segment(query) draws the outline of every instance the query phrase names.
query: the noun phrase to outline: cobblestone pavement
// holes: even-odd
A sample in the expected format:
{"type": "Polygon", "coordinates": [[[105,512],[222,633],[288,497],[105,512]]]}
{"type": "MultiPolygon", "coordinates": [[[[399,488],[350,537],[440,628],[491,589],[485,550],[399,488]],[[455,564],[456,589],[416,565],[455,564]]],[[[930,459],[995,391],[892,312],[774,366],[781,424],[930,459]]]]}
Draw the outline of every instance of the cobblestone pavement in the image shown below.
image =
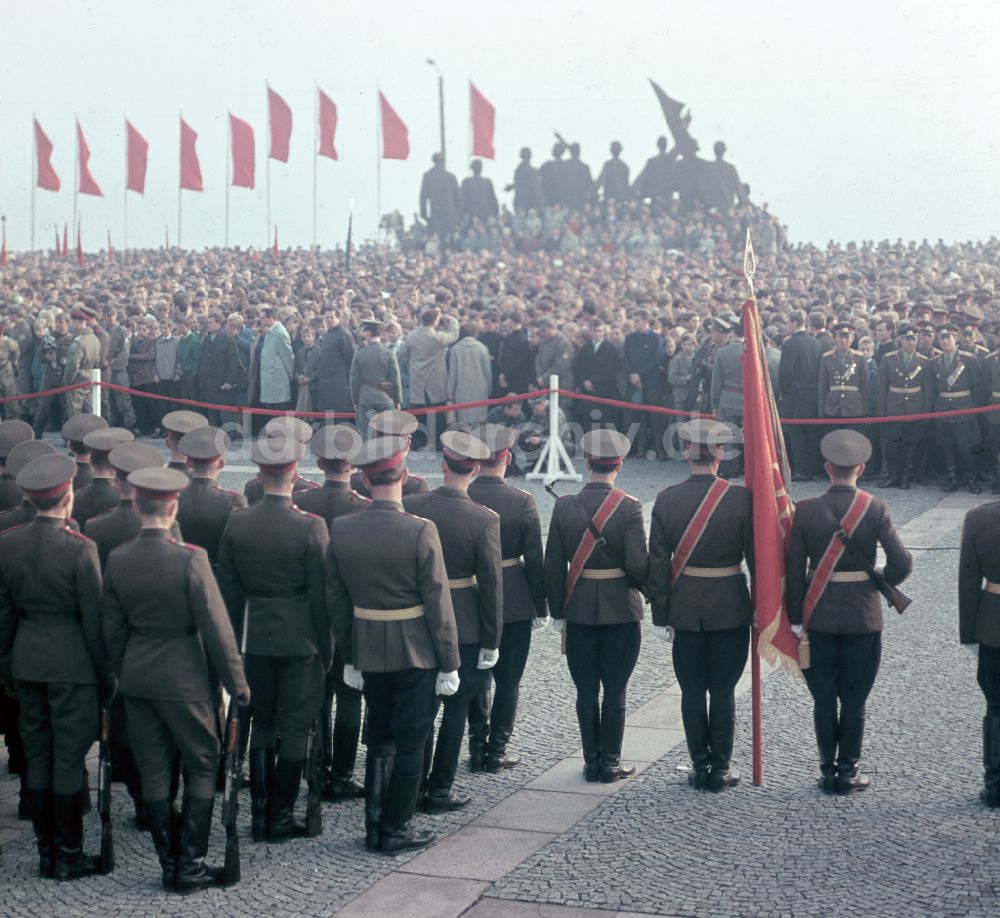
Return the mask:
{"type": "MultiPolygon", "coordinates": [[[[856,800],[819,800],[810,784],[813,767],[805,688],[779,675],[765,684],[767,786],[709,798],[689,793],[676,770],[685,757],[676,749],[487,891],[487,896],[662,914],[751,914],[756,904],[766,913],[828,912],[836,879],[857,874],[868,891],[839,897],[846,911],[871,911],[872,901],[884,901],[887,915],[974,910],[997,873],[973,861],[974,852],[995,858],[996,821],[972,803],[978,778],[980,702],[970,662],[955,656],[954,555],[939,553],[922,562],[913,586],[916,601],[903,620],[890,622],[883,673],[873,697],[868,761],[879,769],[877,789],[856,800]],[[914,706],[913,697],[928,683],[940,693],[914,706]],[[762,869],[782,883],[759,883],[762,869]]],[[[20,915],[163,915],[330,914],[415,857],[385,858],[362,849],[363,814],[361,801],[324,805],[323,837],[280,845],[248,843],[248,795],[242,794],[243,883],[184,899],[162,892],[151,841],[135,829],[125,789],[115,785],[114,818],[117,865],[113,874],[64,885],[38,880],[30,824],[16,822],[16,783],[5,774],[0,782],[1,912],[20,915]]],[[[453,815],[418,818],[443,837],[468,824],[579,748],[571,684],[554,635],[537,634],[522,689],[522,703],[512,748],[524,756],[524,765],[504,775],[471,775],[461,767],[456,788],[473,795],[473,804],[453,815]]],[[[675,683],[667,652],[649,633],[628,696],[630,711],[659,695],[675,683]]],[[[681,463],[628,462],[620,484],[651,507],[657,490],[687,474],[681,463]]],[[[891,492],[894,518],[902,523],[933,507],[941,495],[918,487],[910,492],[891,492]]],[[[249,473],[234,456],[222,484],[241,488],[249,473]]],[[[737,758],[749,763],[748,721],[742,705],[737,758]]],[[[545,527],[552,502],[539,484],[519,482],[537,495],[545,527]]],[[[415,454],[410,466],[419,474],[434,473],[438,460],[415,454]]],[[[210,851],[220,862],[224,841],[217,809],[210,851]]],[[[99,824],[96,814],[87,818],[87,848],[97,847],[99,824]]],[[[796,485],[795,498],[821,493],[822,484],[796,485]]],[[[578,487],[564,482],[560,493],[578,487]]]]}

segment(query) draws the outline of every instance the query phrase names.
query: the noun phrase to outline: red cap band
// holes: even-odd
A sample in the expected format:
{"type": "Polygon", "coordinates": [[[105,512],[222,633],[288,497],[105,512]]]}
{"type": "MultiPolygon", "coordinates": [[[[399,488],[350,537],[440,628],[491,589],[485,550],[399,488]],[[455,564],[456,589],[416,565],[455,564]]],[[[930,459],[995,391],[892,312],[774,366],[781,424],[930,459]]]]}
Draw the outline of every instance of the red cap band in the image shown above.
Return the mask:
{"type": "Polygon", "coordinates": [[[623,457],[597,457],[584,451],[585,460],[604,465],[608,465],[621,466],[623,461],[623,457]]]}
{"type": "Polygon", "coordinates": [[[31,500],[39,500],[57,496],[66,492],[72,487],[72,480],[69,480],[53,488],[41,491],[32,491],[23,489],[27,497],[31,500]]]}
{"type": "Polygon", "coordinates": [[[405,459],[405,451],[400,451],[394,455],[367,465],[359,467],[364,474],[369,475],[395,468],[401,465],[405,459]]]}
{"type": "Polygon", "coordinates": [[[451,462],[464,468],[473,469],[475,466],[480,464],[481,460],[474,459],[467,457],[458,455],[446,448],[443,448],[443,453],[451,462]]]}
{"type": "Polygon", "coordinates": [[[297,466],[297,461],[281,464],[257,463],[260,471],[266,474],[279,474],[293,470],[297,466]]]}
{"type": "Polygon", "coordinates": [[[135,497],[142,500],[167,501],[177,498],[180,492],[176,491],[167,492],[146,490],[139,488],[135,488],[135,497]]]}

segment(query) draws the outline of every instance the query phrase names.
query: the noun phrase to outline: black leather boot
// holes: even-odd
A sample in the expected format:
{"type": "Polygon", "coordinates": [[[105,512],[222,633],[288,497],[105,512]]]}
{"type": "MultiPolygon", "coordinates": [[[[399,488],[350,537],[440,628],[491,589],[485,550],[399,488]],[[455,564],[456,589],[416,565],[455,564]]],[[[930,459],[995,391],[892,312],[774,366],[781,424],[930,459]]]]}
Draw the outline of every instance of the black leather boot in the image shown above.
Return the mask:
{"type": "Polygon", "coordinates": [[[487,744],[490,732],[491,693],[488,685],[470,699],[468,711],[468,723],[469,767],[471,772],[478,772],[483,770],[487,744]]]}
{"type": "Polygon", "coordinates": [[[581,736],[584,760],[584,776],[586,781],[592,783],[600,781],[600,711],[597,705],[583,705],[578,701],[576,709],[581,736]]]}
{"type": "Polygon", "coordinates": [[[321,728],[322,756],[323,799],[329,801],[333,799],[333,764],[332,760],[333,750],[332,725],[333,709],[333,700],[331,680],[328,673],[326,692],[319,719],[321,728]]]}
{"type": "Polygon", "coordinates": [[[39,857],[39,875],[43,878],[53,878],[55,855],[53,833],[53,802],[51,789],[27,791],[39,857]]]}
{"type": "Polygon", "coordinates": [[[865,717],[854,717],[846,718],[841,714],[839,726],[836,791],[842,794],[847,794],[864,791],[869,787],[871,782],[869,777],[861,773],[859,764],[863,742],[865,717]]]}
{"type": "Polygon", "coordinates": [[[716,712],[713,705],[709,718],[710,756],[711,766],[709,782],[709,788],[714,791],[719,791],[737,784],[741,777],[739,770],[731,766],[731,761],[735,727],[735,711],[716,712]]]}
{"type": "Polygon", "coordinates": [[[144,810],[149,820],[151,837],[162,869],[162,883],[165,889],[175,889],[178,862],[180,837],[175,820],[175,814],[168,799],[153,801],[145,801],[144,810]]]}
{"type": "Polygon", "coordinates": [[[689,776],[689,784],[698,789],[708,788],[710,760],[708,716],[704,709],[699,711],[686,711],[682,709],[682,720],[688,748],[692,763],[692,770],[689,776]]]}
{"type": "Polygon", "coordinates": [[[394,773],[391,778],[383,810],[382,852],[388,854],[424,847],[434,839],[430,831],[414,829],[411,822],[414,813],[421,779],[421,775],[405,776],[394,773]]]}
{"type": "Polygon", "coordinates": [[[205,862],[211,826],[211,820],[214,804],[214,798],[203,799],[185,796],[182,805],[182,821],[175,889],[181,893],[188,893],[222,884],[222,869],[208,866],[205,862]]]}
{"type": "Polygon", "coordinates": [[[601,712],[600,741],[600,779],[602,783],[610,783],[630,777],[636,772],[633,766],[621,766],[620,756],[625,724],[625,708],[609,708],[605,706],[601,712]]]}
{"type": "Polygon", "coordinates": [[[364,786],[354,779],[354,774],[360,730],[360,726],[346,727],[340,724],[335,724],[332,734],[333,747],[330,778],[324,789],[324,799],[333,801],[359,798],[365,795],[364,786]]]}
{"type": "Polygon", "coordinates": [[[494,773],[504,769],[516,767],[521,761],[521,756],[507,753],[507,748],[513,731],[517,708],[517,703],[494,705],[492,723],[485,758],[485,769],[489,772],[494,773]]]}
{"type": "Polygon", "coordinates": [[[55,852],[53,875],[56,880],[67,881],[94,874],[97,867],[96,859],[84,853],[82,848],[83,832],[82,796],[79,792],[71,795],[53,795],[53,833],[55,852]]]}
{"type": "Polygon", "coordinates": [[[827,793],[833,793],[836,789],[837,770],[835,765],[838,731],[838,720],[836,712],[822,713],[814,710],[814,725],[819,755],[820,769],[819,788],[827,793]]]}
{"type": "Polygon", "coordinates": [[[294,808],[299,793],[304,765],[304,760],[290,761],[279,756],[274,767],[273,781],[270,788],[269,813],[267,832],[267,840],[273,842],[281,842],[305,835],[305,824],[294,819],[294,808]]]}
{"type": "Polygon", "coordinates": [[[462,734],[443,735],[439,733],[434,750],[433,765],[427,780],[427,791],[423,801],[423,810],[428,813],[439,813],[463,808],[472,800],[469,795],[457,795],[452,792],[452,787],[457,770],[463,738],[462,734]]]}
{"type": "Polygon", "coordinates": [[[379,850],[381,846],[384,808],[389,784],[391,779],[394,760],[392,756],[376,755],[370,753],[366,760],[365,779],[365,847],[369,850],[379,850]]]}
{"type": "Polygon", "coordinates": [[[33,814],[30,796],[27,786],[27,782],[26,769],[19,774],[19,797],[17,817],[19,821],[29,821],[33,819],[33,814]]]}
{"type": "Polygon", "coordinates": [[[983,721],[983,749],[984,771],[984,786],[980,793],[980,797],[990,809],[1000,807],[1000,715],[987,715],[983,721]]]}
{"type": "Polygon", "coordinates": [[[964,483],[970,493],[975,495],[980,494],[982,490],[977,477],[977,470],[975,461],[970,462],[968,459],[960,460],[958,477],[960,482],[964,483]]]}
{"type": "Polygon", "coordinates": [[[251,838],[253,842],[263,842],[267,836],[267,820],[269,809],[269,795],[274,779],[275,758],[273,749],[269,748],[250,749],[249,756],[249,772],[251,803],[251,838]]]}

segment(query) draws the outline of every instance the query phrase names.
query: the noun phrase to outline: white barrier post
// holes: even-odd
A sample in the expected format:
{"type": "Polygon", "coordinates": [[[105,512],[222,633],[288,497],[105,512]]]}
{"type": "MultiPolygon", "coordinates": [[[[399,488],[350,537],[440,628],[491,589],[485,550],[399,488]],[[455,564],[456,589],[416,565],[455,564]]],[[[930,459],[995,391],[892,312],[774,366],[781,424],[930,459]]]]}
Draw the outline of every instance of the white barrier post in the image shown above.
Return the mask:
{"type": "Polygon", "coordinates": [[[582,482],[582,476],[576,471],[561,439],[559,428],[559,383],[558,376],[553,374],[550,378],[549,407],[549,436],[541,451],[535,466],[536,470],[528,473],[527,478],[532,480],[565,481],[582,482]],[[545,468],[545,471],[536,471],[545,468]]]}
{"type": "Polygon", "coordinates": [[[101,417],[101,412],[102,408],[101,401],[101,386],[102,376],[100,368],[96,368],[91,371],[92,375],[91,402],[92,400],[91,411],[97,417],[101,417]]]}

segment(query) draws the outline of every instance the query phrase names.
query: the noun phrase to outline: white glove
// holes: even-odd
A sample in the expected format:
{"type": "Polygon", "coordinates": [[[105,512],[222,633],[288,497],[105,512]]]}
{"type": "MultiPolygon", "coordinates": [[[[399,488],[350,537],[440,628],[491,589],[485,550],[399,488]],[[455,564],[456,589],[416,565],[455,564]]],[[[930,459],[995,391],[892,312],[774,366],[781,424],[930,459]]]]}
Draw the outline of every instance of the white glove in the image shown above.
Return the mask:
{"type": "Polygon", "coordinates": [[[673,626],[654,626],[653,631],[657,637],[665,642],[672,642],[674,638],[675,632],[673,626]]]}
{"type": "Polygon", "coordinates": [[[350,688],[359,691],[363,690],[364,684],[363,674],[349,663],[344,665],[343,679],[345,684],[350,688]]]}
{"type": "Polygon", "coordinates": [[[978,659],[979,655],[979,643],[972,643],[970,644],[963,644],[962,646],[965,651],[971,656],[978,659]]]}
{"type": "Polygon", "coordinates": [[[564,626],[564,620],[562,619],[552,618],[550,624],[551,629],[553,632],[558,634],[562,633],[564,626]]]}
{"type": "Polygon", "coordinates": [[[536,617],[532,619],[532,631],[543,630],[549,627],[551,621],[550,617],[547,615],[543,617],[536,617]]]}
{"type": "Polygon", "coordinates": [[[479,652],[477,667],[480,670],[487,670],[493,668],[499,657],[499,649],[489,649],[481,648],[479,652]]]}
{"type": "Polygon", "coordinates": [[[796,637],[802,638],[804,633],[804,627],[800,624],[791,624],[791,630],[796,637]]]}
{"type": "Polygon", "coordinates": [[[460,682],[457,670],[452,672],[438,672],[435,691],[437,695],[448,696],[454,695],[458,690],[460,682]]]}

